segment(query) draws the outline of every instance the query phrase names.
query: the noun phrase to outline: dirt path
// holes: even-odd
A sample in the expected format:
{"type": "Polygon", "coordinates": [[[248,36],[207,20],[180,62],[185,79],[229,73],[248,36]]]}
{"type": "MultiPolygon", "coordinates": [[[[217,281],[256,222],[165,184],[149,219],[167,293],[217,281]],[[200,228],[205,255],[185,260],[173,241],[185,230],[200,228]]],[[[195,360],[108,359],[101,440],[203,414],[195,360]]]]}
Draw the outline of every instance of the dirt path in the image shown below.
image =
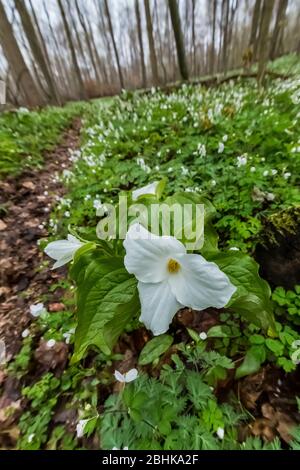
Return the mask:
{"type": "MultiPolygon", "coordinates": [[[[65,132],[59,145],[52,151],[45,154],[45,165],[43,169],[26,171],[18,179],[8,178],[4,181],[0,181],[0,209],[4,208],[1,215],[0,229],[0,339],[4,340],[7,347],[7,354],[8,358],[12,356],[19,350],[21,342],[21,333],[30,324],[29,306],[39,299],[41,295],[48,292],[49,285],[63,276],[47,269],[39,272],[38,268],[43,258],[43,254],[36,243],[41,238],[47,236],[47,230],[43,228],[43,224],[47,225],[49,214],[57,196],[63,195],[64,189],[61,183],[53,180],[54,172],[61,172],[70,165],[69,156],[69,149],[78,149],[81,123],[80,119],[76,119],[70,128],[65,132]]],[[[53,301],[61,294],[58,289],[53,296],[53,301]]]]}

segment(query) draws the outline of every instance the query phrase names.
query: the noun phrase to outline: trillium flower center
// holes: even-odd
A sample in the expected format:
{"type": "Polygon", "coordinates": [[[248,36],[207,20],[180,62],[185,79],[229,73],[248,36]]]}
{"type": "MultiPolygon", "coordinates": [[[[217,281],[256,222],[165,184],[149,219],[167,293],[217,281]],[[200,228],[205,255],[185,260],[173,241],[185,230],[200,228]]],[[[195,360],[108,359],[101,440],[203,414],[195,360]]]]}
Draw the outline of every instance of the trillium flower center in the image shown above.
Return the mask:
{"type": "Polygon", "coordinates": [[[171,258],[168,262],[167,268],[170,273],[173,274],[177,273],[179,271],[181,266],[180,265],[176,260],[172,259],[171,258]]]}

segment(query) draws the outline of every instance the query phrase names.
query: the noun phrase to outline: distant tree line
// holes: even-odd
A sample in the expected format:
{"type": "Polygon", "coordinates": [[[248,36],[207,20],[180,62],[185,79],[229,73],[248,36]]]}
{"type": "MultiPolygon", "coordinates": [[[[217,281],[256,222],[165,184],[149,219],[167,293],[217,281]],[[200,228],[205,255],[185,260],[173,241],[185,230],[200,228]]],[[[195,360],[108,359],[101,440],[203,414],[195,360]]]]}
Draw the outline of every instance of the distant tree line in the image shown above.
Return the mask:
{"type": "Polygon", "coordinates": [[[226,75],[229,70],[243,67],[248,70],[254,62],[258,64],[258,82],[263,83],[267,61],[288,52],[300,53],[300,0],[130,0],[122,2],[115,0],[0,0],[0,78],[6,81],[8,99],[12,104],[33,106],[47,104],[60,104],[72,99],[84,99],[118,93],[122,88],[129,89],[162,85],[179,80],[186,80],[217,73],[226,75]]]}

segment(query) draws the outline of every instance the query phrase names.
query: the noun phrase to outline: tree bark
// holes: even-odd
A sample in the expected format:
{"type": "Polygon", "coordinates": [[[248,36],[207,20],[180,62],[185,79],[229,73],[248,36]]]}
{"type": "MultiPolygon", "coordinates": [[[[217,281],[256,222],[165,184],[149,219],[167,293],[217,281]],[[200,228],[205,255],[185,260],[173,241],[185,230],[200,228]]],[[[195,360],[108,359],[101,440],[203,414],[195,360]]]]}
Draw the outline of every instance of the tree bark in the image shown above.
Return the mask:
{"type": "Polygon", "coordinates": [[[100,77],[98,71],[97,66],[92,47],[91,42],[85,22],[84,18],[81,11],[79,7],[78,0],[75,0],[75,5],[77,13],[81,26],[83,29],[85,37],[85,41],[89,52],[90,57],[93,67],[95,75],[97,81],[100,82],[100,77]]]}
{"type": "Polygon", "coordinates": [[[257,55],[258,35],[260,21],[261,11],[262,0],[256,0],[253,11],[253,15],[252,20],[250,37],[249,44],[249,50],[252,57],[250,62],[252,62],[252,60],[255,60],[257,55]]]}
{"type": "Polygon", "coordinates": [[[12,26],[7,17],[6,12],[1,0],[0,1],[0,40],[4,54],[10,67],[17,90],[19,90],[24,97],[28,106],[36,106],[44,104],[44,100],[31,75],[25,62],[17,42],[15,38],[12,26]]]}
{"type": "Polygon", "coordinates": [[[277,13],[276,20],[272,37],[271,42],[270,60],[274,60],[282,50],[283,35],[285,22],[286,12],[288,4],[288,0],[279,0],[278,8],[277,13]]]}
{"type": "Polygon", "coordinates": [[[215,42],[216,22],[216,18],[217,4],[217,0],[213,0],[213,12],[212,31],[212,40],[210,58],[210,64],[209,66],[210,74],[212,74],[214,73],[215,53],[215,42]]]}
{"type": "Polygon", "coordinates": [[[146,71],[144,55],[144,51],[142,35],[141,18],[139,4],[139,0],[135,0],[135,11],[137,26],[138,39],[139,43],[140,55],[141,68],[142,74],[142,85],[145,89],[147,84],[146,71]]]}
{"type": "Polygon", "coordinates": [[[151,15],[149,0],[144,0],[144,5],[146,17],[147,31],[148,41],[149,45],[150,57],[152,75],[152,79],[155,86],[159,85],[159,79],[158,70],[157,59],[155,49],[153,34],[153,29],[151,15]]]}
{"type": "Polygon", "coordinates": [[[23,29],[27,38],[33,57],[37,64],[38,64],[47,84],[50,95],[50,102],[56,104],[60,104],[60,100],[56,86],[56,84],[51,72],[50,68],[50,64],[48,64],[43,50],[41,46],[29,13],[26,7],[26,4],[21,0],[15,0],[15,5],[20,17],[23,29]]]}
{"type": "Polygon", "coordinates": [[[177,54],[178,62],[181,76],[183,80],[188,80],[189,77],[187,65],[184,44],[182,30],[178,7],[177,0],[168,0],[171,18],[175,39],[177,54]]]}
{"type": "Polygon", "coordinates": [[[222,60],[222,64],[224,76],[226,76],[227,71],[228,55],[228,38],[229,18],[229,0],[225,0],[224,2],[225,18],[224,28],[223,37],[223,41],[222,60]]]}
{"type": "Polygon", "coordinates": [[[269,57],[270,42],[269,33],[269,29],[273,11],[274,5],[274,0],[264,0],[262,11],[261,23],[260,28],[258,48],[258,74],[257,76],[258,84],[261,85],[263,84],[265,72],[267,61],[269,57]]]}
{"type": "Polygon", "coordinates": [[[64,28],[66,35],[68,44],[71,54],[74,71],[76,76],[76,80],[78,85],[79,98],[82,99],[86,99],[87,97],[81,72],[77,59],[77,57],[75,49],[73,44],[71,32],[67,21],[65,11],[62,2],[62,0],[57,0],[60,12],[62,17],[64,28]]]}
{"type": "Polygon", "coordinates": [[[107,0],[104,0],[104,4],[105,12],[107,18],[109,30],[112,42],[116,60],[120,83],[121,88],[123,89],[125,88],[124,83],[124,81],[121,67],[119,57],[118,51],[114,35],[110,13],[107,0]]]}

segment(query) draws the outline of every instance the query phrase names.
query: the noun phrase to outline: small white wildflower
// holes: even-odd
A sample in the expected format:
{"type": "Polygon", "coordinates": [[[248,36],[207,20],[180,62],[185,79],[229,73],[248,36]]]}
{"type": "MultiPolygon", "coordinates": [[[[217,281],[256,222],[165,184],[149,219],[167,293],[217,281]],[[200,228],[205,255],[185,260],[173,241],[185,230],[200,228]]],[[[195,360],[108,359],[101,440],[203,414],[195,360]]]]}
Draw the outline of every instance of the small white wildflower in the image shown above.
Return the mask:
{"type": "Polygon", "coordinates": [[[224,429],[220,427],[218,427],[217,431],[217,435],[220,440],[223,440],[224,438],[224,429]]]}
{"type": "Polygon", "coordinates": [[[226,135],[228,134],[224,135],[222,139],[224,143],[225,142],[228,140],[228,135],[226,135]]]}
{"type": "Polygon", "coordinates": [[[277,174],[278,171],[276,169],[272,169],[271,172],[271,173],[273,176],[277,174]]]}
{"type": "Polygon", "coordinates": [[[287,179],[291,177],[291,173],[289,172],[285,172],[283,176],[286,180],[287,179]]]}
{"type": "Polygon", "coordinates": [[[35,435],[34,433],[33,433],[29,435],[27,441],[28,443],[32,443],[33,440],[35,435]]]}
{"type": "Polygon", "coordinates": [[[269,171],[267,170],[266,169],[263,173],[264,178],[265,177],[269,175],[269,171]]]}
{"type": "Polygon", "coordinates": [[[82,419],[77,423],[76,430],[77,438],[82,438],[84,434],[84,430],[86,425],[89,420],[90,419],[82,419]]]}
{"type": "Polygon", "coordinates": [[[272,193],[266,193],[266,199],[269,201],[273,201],[275,199],[275,195],[272,193]]]}
{"type": "Polygon", "coordinates": [[[133,381],[138,377],[138,373],[137,369],[133,368],[124,374],[120,373],[119,371],[115,370],[114,375],[117,381],[121,382],[122,383],[128,383],[133,381]]]}
{"type": "Polygon", "coordinates": [[[36,304],[30,305],[30,314],[34,317],[39,317],[44,311],[45,313],[45,308],[43,303],[40,303],[36,304]]]}
{"type": "Polygon", "coordinates": [[[230,247],[229,250],[234,251],[239,251],[239,248],[234,246],[232,247],[230,247]]]}
{"type": "Polygon", "coordinates": [[[225,147],[223,142],[220,142],[218,146],[218,153],[223,153],[225,147]]]}
{"type": "Polygon", "coordinates": [[[213,187],[217,185],[215,184],[217,184],[215,180],[213,180],[215,179],[211,180],[211,186],[213,186],[213,187]]]}
{"type": "Polygon", "coordinates": [[[22,335],[21,333],[22,338],[26,338],[28,337],[30,333],[29,329],[25,329],[24,331],[23,329],[22,335]]]}
{"type": "Polygon", "coordinates": [[[199,334],[199,338],[204,341],[205,340],[207,339],[207,334],[204,332],[202,332],[199,334]]]}
{"type": "Polygon", "coordinates": [[[250,173],[251,171],[252,173],[256,171],[256,169],[253,165],[250,169],[250,173]]]}
{"type": "Polygon", "coordinates": [[[247,164],[247,156],[245,153],[244,155],[238,156],[237,159],[237,167],[239,167],[243,166],[247,164]]]}
{"type": "Polygon", "coordinates": [[[47,341],[46,346],[49,350],[50,349],[54,347],[56,343],[56,340],[52,339],[51,339],[47,341]]]}

